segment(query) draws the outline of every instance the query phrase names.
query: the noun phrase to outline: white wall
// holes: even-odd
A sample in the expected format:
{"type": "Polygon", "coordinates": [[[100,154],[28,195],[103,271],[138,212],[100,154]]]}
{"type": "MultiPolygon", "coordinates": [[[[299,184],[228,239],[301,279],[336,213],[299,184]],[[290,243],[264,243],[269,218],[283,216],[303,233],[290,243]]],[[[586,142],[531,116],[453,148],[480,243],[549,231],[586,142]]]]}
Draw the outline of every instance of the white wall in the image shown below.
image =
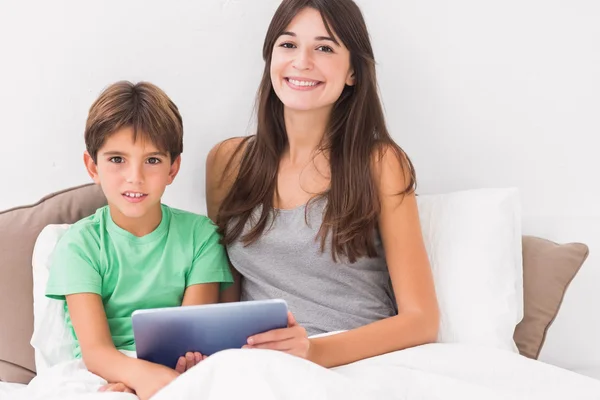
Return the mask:
{"type": "MultiPolygon", "coordinates": [[[[560,241],[581,241],[590,245],[591,256],[569,290],[559,317],[551,329],[541,359],[567,367],[600,366],[600,294],[594,290],[600,281],[600,199],[599,162],[594,160],[600,129],[600,3],[594,0],[508,0],[495,2],[475,0],[361,0],[379,63],[380,85],[392,132],[416,163],[422,193],[495,186],[518,186],[522,193],[525,232],[560,241]]],[[[216,0],[167,2],[151,0],[87,2],[7,0],[0,2],[0,209],[36,201],[43,194],[88,181],[81,159],[84,123],[89,105],[107,83],[122,79],[151,81],[163,87],[181,108],[185,123],[184,165],[180,176],[165,198],[171,205],[204,213],[204,159],[210,147],[223,138],[246,133],[250,122],[254,96],[262,69],[261,50],[263,36],[278,0],[216,0]]]]}

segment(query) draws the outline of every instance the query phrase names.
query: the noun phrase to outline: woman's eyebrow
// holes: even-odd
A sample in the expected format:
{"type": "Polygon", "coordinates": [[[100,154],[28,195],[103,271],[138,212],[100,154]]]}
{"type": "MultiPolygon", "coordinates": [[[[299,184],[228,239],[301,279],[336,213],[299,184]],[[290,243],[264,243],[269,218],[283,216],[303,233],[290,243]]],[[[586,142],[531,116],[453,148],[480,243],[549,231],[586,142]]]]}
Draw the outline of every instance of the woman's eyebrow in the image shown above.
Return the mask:
{"type": "MultiPolygon", "coordinates": [[[[339,45],[338,41],[333,38],[329,36],[316,36],[314,39],[317,41],[330,41],[334,43],[339,46],[339,45]]],[[[283,31],[280,36],[284,36],[284,35],[293,37],[297,37],[296,33],[289,31],[283,31]]]]}

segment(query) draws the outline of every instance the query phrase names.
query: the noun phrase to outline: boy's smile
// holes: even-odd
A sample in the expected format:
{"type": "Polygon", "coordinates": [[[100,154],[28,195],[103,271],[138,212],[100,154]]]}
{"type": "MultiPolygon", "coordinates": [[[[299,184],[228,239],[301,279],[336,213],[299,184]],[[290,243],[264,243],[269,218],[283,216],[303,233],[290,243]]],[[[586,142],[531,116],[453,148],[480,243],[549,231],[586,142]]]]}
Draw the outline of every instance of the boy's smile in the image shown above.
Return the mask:
{"type": "Polygon", "coordinates": [[[147,140],[144,134],[138,133],[135,142],[133,127],[125,127],[108,136],[103,145],[98,151],[96,163],[87,152],[84,156],[89,174],[102,189],[108,201],[112,218],[115,223],[122,228],[137,236],[143,236],[153,231],[160,223],[162,216],[160,202],[166,186],[172,183],[179,169],[180,156],[172,164],[169,154],[157,148],[151,141],[147,140]]]}
{"type": "Polygon", "coordinates": [[[142,201],[149,195],[142,193],[129,191],[122,194],[125,198],[128,201],[132,203],[137,203],[142,201]]]}

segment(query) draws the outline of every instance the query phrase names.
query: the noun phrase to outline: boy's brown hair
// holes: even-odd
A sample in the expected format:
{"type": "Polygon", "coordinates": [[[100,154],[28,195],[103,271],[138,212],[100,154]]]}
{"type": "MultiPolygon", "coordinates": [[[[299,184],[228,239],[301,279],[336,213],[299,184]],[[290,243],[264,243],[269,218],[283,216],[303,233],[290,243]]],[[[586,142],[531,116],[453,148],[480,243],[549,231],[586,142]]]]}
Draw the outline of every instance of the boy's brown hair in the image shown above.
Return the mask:
{"type": "Polygon", "coordinates": [[[85,130],[85,139],[86,149],[96,164],[97,162],[97,153],[110,135],[123,128],[131,126],[134,132],[134,141],[140,134],[147,138],[160,150],[169,153],[172,163],[183,152],[183,129],[182,118],[177,107],[166,94],[163,90],[148,82],[140,82],[136,84],[126,81],[121,81],[111,85],[103,91],[90,108],[85,130]]]}

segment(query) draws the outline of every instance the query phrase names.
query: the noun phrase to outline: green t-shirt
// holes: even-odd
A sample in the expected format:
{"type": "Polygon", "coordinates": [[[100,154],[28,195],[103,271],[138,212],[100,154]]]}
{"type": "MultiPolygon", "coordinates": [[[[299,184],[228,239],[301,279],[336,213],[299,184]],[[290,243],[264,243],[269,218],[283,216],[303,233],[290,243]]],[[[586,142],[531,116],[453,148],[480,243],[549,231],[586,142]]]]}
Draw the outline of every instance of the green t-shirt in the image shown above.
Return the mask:
{"type": "MultiPolygon", "coordinates": [[[[175,209],[162,205],[162,220],[154,231],[142,237],[137,237],[117,226],[112,220],[108,206],[98,209],[96,213],[72,225],[57,244],[52,256],[46,296],[64,301],[66,294],[93,293],[101,296],[113,342],[118,350],[135,350],[131,316],[134,310],[180,306],[186,288],[196,284],[220,282],[221,288],[233,282],[224,247],[220,244],[216,226],[206,217],[175,209]]],[[[77,340],[65,302],[66,321],[76,341],[77,340]]],[[[78,341],[74,353],[77,358],[81,357],[81,350],[78,341]]]]}

